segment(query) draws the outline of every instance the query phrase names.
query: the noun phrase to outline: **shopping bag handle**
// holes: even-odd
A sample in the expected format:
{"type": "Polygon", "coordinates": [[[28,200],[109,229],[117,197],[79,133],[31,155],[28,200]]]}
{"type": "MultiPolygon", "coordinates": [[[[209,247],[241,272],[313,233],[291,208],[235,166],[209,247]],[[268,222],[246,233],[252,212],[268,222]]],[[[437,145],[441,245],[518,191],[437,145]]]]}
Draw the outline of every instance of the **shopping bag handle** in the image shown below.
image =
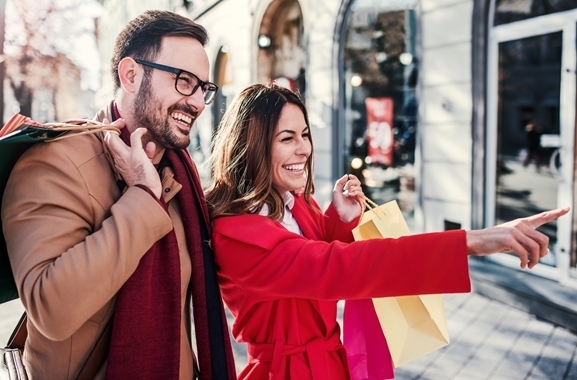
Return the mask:
{"type": "Polygon", "coordinates": [[[67,133],[61,136],[45,139],[45,142],[55,141],[82,134],[92,134],[101,131],[111,131],[120,134],[120,129],[117,127],[112,125],[108,125],[96,120],[88,119],[70,119],[64,122],[46,123],[39,123],[26,116],[19,114],[14,114],[4,126],[0,130],[0,137],[5,136],[23,127],[29,127],[49,131],[60,131],[65,132],[74,131],[74,133],[67,133]]]}
{"type": "Polygon", "coordinates": [[[73,133],[68,133],[57,137],[44,140],[46,142],[52,142],[79,135],[88,134],[93,134],[102,131],[109,131],[120,134],[120,129],[117,127],[112,125],[108,125],[95,120],[85,119],[71,119],[61,123],[44,123],[40,128],[45,128],[49,130],[75,132],[73,133]]]}
{"type": "Polygon", "coordinates": [[[380,220],[380,216],[379,213],[380,213],[385,217],[387,217],[386,212],[383,210],[379,208],[379,205],[369,198],[363,194],[360,198],[360,200],[366,208],[375,213],[375,214],[380,220]]]}

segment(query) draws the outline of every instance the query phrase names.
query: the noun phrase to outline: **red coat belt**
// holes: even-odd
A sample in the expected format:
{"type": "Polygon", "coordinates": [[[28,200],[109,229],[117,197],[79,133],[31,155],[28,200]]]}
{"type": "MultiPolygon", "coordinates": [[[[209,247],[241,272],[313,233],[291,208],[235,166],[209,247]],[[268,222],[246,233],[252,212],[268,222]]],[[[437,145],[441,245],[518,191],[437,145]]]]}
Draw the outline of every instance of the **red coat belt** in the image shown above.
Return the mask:
{"type": "Polygon", "coordinates": [[[321,337],[315,339],[303,345],[292,345],[286,344],[281,340],[276,340],[275,343],[248,343],[248,355],[249,363],[263,362],[270,361],[270,374],[272,374],[271,380],[277,379],[279,374],[278,371],[281,366],[281,360],[286,360],[287,356],[303,352],[306,352],[308,357],[313,379],[328,379],[327,368],[327,351],[335,351],[340,349],[344,349],[340,341],[338,334],[335,334],[330,337],[325,339],[321,337]]]}

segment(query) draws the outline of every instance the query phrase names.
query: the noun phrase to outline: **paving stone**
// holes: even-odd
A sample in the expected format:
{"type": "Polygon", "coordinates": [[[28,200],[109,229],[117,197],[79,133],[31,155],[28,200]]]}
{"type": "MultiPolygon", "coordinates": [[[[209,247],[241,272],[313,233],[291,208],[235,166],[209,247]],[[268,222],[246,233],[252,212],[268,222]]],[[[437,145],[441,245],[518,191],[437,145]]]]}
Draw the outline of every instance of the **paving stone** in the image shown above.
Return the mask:
{"type": "MultiPolygon", "coordinates": [[[[397,368],[395,380],[577,380],[577,335],[563,328],[545,321],[538,320],[531,314],[476,293],[444,296],[446,314],[451,343],[447,346],[397,368]]],[[[0,342],[6,342],[22,313],[23,309],[19,299],[0,305],[0,342]]],[[[237,343],[231,338],[237,371],[241,370],[247,363],[246,345],[237,343]]],[[[343,303],[339,302],[339,319],[342,323],[342,311],[343,303]]],[[[227,311],[229,326],[233,324],[232,316],[227,311]]]]}

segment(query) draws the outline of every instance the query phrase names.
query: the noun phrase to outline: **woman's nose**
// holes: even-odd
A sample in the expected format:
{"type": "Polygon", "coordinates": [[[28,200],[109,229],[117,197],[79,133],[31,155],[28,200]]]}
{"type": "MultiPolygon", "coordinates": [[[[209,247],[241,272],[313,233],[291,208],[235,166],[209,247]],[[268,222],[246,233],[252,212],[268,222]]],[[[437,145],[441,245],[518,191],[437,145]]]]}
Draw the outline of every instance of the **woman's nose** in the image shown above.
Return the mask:
{"type": "Polygon", "coordinates": [[[309,140],[307,139],[299,138],[299,143],[297,149],[297,154],[301,155],[310,156],[311,152],[311,145],[309,140]]]}

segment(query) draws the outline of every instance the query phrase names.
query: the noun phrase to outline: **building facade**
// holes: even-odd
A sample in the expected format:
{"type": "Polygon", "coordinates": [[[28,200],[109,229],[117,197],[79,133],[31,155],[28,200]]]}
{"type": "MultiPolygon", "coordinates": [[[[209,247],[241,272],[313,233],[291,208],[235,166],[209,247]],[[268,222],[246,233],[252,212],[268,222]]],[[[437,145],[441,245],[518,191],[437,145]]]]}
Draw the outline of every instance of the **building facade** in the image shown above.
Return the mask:
{"type": "MultiPolygon", "coordinates": [[[[103,67],[107,67],[115,31],[147,7],[180,11],[206,27],[211,38],[207,50],[212,66],[211,80],[220,86],[219,96],[197,121],[197,134],[190,149],[199,164],[208,156],[211,137],[231,99],[247,85],[274,82],[299,92],[308,106],[315,149],[316,196],[323,205],[328,201],[335,179],[350,171],[362,177],[366,191],[377,203],[397,199],[414,232],[480,228],[557,207],[576,206],[576,133],[577,5],[574,1],[518,0],[222,0],[122,2],[111,0],[103,2],[105,10],[101,24],[108,33],[100,33],[103,67]]],[[[577,288],[577,213],[572,213],[540,229],[550,237],[551,253],[531,272],[567,288],[577,288]]],[[[503,267],[517,268],[518,260],[505,253],[490,259],[503,267]]]]}

